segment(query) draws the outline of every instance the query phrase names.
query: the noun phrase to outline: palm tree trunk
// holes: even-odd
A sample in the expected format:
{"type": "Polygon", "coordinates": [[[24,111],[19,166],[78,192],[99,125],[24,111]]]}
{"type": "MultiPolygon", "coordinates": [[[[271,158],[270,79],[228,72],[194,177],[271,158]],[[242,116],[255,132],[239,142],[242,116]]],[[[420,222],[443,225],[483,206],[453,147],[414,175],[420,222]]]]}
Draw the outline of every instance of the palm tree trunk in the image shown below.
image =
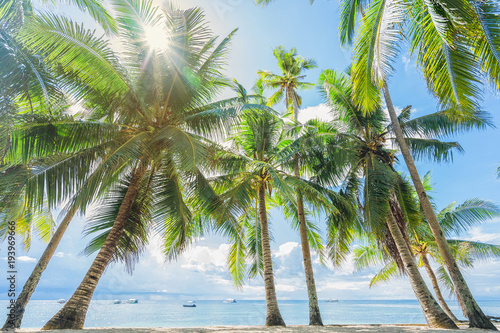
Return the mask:
{"type": "Polygon", "coordinates": [[[67,213],[55,232],[24,286],[21,292],[17,298],[14,306],[14,316],[13,320],[8,318],[2,328],[2,331],[16,328],[20,328],[25,310],[28,303],[40,280],[42,274],[48,265],[64,234],[68,226],[78,209],[77,205],[73,205],[67,213]]]}
{"type": "Polygon", "coordinates": [[[496,330],[496,328],[484,314],[472,295],[464,278],[450,250],[429,199],[427,195],[409,150],[407,145],[392,102],[386,82],[384,80],[383,87],[383,92],[393,128],[395,132],[397,141],[406,164],[409,171],[423,210],[437,244],[456,289],[460,295],[466,310],[469,320],[469,327],[496,330]]]}
{"type": "Polygon", "coordinates": [[[437,278],[436,277],[425,254],[421,254],[421,259],[423,263],[423,265],[431,281],[437,299],[442,308],[452,320],[456,323],[460,322],[449,308],[440,290],[437,278]]]}
{"type": "Polygon", "coordinates": [[[413,290],[420,304],[429,327],[435,328],[454,329],[458,328],[455,324],[441,308],[428,289],[420,273],[408,246],[393,214],[389,209],[387,225],[392,236],[395,242],[404,264],[405,269],[410,281],[413,290]]]}
{"type": "MultiPolygon", "coordinates": [[[[300,192],[297,190],[297,206],[300,236],[306,283],[308,293],[309,307],[309,325],[316,325],[321,326],[323,325],[318,302],[311,257],[309,242],[307,231],[307,227],[304,210],[303,198],[300,192]]],[[[295,158],[294,171],[296,177],[300,177],[300,171],[297,158],[295,158]]]]}
{"type": "Polygon", "coordinates": [[[265,189],[264,184],[260,184],[258,191],[259,201],[259,216],[261,227],[261,238],[263,262],[264,280],[266,299],[266,326],[285,326],[285,324],[280,313],[276,296],[272,263],[270,243],[268,227],[267,212],[265,196],[265,189]]]}
{"type": "Polygon", "coordinates": [[[464,317],[467,318],[467,312],[465,311],[465,307],[460,297],[460,295],[456,291],[455,289],[455,294],[457,298],[457,300],[461,307],[464,317]]]}
{"type": "Polygon", "coordinates": [[[88,307],[95,289],[109,262],[113,257],[131,211],[132,207],[140,188],[140,183],[143,173],[142,171],[135,171],[131,179],[126,193],[112,228],[109,234],[81,283],[72,296],[59,312],[50,319],[41,330],[70,329],[81,329],[83,328],[88,307]]]}

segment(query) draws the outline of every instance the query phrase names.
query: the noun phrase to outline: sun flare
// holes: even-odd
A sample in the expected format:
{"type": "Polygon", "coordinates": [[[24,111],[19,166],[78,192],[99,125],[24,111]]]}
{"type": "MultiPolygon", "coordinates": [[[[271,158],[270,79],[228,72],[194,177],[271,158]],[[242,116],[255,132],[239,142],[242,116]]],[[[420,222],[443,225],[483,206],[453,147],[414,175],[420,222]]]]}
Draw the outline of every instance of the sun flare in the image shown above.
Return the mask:
{"type": "Polygon", "coordinates": [[[150,46],[151,48],[158,49],[166,49],[168,46],[168,42],[166,32],[161,26],[152,26],[150,27],[146,27],[144,33],[145,31],[145,39],[150,46]]]}

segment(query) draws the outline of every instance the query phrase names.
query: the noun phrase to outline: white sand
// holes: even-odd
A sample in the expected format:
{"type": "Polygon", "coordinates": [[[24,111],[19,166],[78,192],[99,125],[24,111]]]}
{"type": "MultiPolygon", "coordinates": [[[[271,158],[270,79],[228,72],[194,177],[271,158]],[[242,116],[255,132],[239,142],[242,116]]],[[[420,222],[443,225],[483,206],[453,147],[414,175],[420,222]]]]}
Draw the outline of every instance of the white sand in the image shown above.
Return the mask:
{"type": "MultiPolygon", "coordinates": [[[[424,325],[329,325],[324,327],[302,326],[273,327],[255,326],[220,326],[193,328],[87,328],[83,330],[70,330],[44,331],[29,329],[23,329],[15,332],[29,333],[38,332],[69,333],[145,333],[149,332],[168,333],[255,333],[278,332],[315,333],[405,333],[428,333],[437,332],[442,333],[446,332],[453,333],[459,332],[464,333],[464,329],[485,332],[489,331],[474,329],[468,329],[468,325],[460,325],[460,330],[453,330],[431,329],[424,325]]],[[[496,326],[500,329],[500,324],[496,326]]]]}

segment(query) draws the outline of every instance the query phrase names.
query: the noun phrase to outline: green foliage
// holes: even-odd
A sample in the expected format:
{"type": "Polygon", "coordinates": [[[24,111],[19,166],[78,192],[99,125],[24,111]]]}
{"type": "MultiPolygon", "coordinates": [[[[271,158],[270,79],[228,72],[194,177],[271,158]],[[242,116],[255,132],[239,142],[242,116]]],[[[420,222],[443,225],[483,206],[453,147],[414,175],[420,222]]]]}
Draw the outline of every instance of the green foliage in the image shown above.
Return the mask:
{"type": "Polygon", "coordinates": [[[296,120],[300,108],[302,104],[302,98],[298,94],[297,90],[311,89],[314,84],[301,81],[304,77],[303,72],[310,69],[317,67],[315,60],[311,59],[306,59],[299,56],[295,48],[290,49],[289,51],[285,50],[283,46],[279,46],[273,50],[273,54],[278,62],[278,66],[282,73],[280,74],[274,74],[268,71],[258,71],[262,84],[266,87],[277,91],[268,98],[268,105],[273,106],[284,100],[287,111],[293,111],[296,120]]]}
{"type": "Polygon", "coordinates": [[[133,205],[114,259],[124,261],[130,272],[153,230],[164,238],[164,251],[168,259],[174,259],[199,235],[206,229],[229,235],[237,234],[239,227],[236,220],[224,206],[224,202],[209,184],[206,175],[214,171],[210,166],[212,156],[222,149],[209,139],[222,137],[237,121],[239,115],[250,109],[267,109],[261,104],[246,104],[240,97],[217,102],[213,99],[229,82],[222,73],[230,40],[235,31],[218,43],[208,28],[202,11],[197,8],[184,10],[155,7],[151,1],[115,1],[114,6],[119,15],[117,37],[123,42],[126,50],[122,55],[114,52],[104,38],[67,18],[48,13],[32,17],[18,37],[32,53],[43,56],[46,67],[56,74],[64,89],[81,108],[79,116],[33,114],[28,116],[16,115],[5,132],[9,147],[3,157],[1,187],[12,181],[17,185],[1,195],[14,204],[19,195],[24,195],[28,209],[40,209],[43,205],[77,207],[84,213],[99,203],[104,207],[86,228],[86,233],[93,236],[84,253],[92,253],[102,246],[116,218],[126,191],[129,177],[139,168],[145,172],[140,184],[139,195],[133,205]],[[152,24],[163,27],[168,48],[155,48],[144,39],[145,32],[152,24]]]}
{"type": "MultiPolygon", "coordinates": [[[[289,171],[289,157],[299,151],[306,156],[299,148],[307,141],[299,138],[292,140],[287,135],[283,121],[272,112],[261,110],[249,110],[242,116],[240,124],[235,126],[229,142],[232,153],[222,151],[215,155],[213,163],[221,174],[212,179],[213,186],[221,195],[225,203],[225,207],[238,217],[241,231],[231,236],[231,249],[228,259],[229,270],[237,286],[241,286],[245,277],[251,278],[262,272],[261,228],[257,210],[257,194],[260,187],[266,188],[267,202],[268,207],[281,207],[293,228],[298,229],[297,201],[296,194],[299,190],[305,203],[318,214],[322,211],[337,215],[342,214],[338,205],[332,199],[342,202],[336,193],[311,181],[291,175],[289,171]]],[[[322,256],[323,250],[322,240],[318,228],[311,220],[307,220],[307,230],[310,246],[322,256]]],[[[308,216],[313,215],[306,211],[308,216]]]]}
{"type": "MultiPolygon", "coordinates": [[[[320,90],[332,110],[334,116],[338,121],[337,140],[333,139],[329,142],[332,148],[328,150],[316,177],[320,179],[329,177],[320,173],[337,173],[339,168],[344,171],[344,180],[341,192],[357,204],[364,217],[353,214],[347,223],[330,218],[328,229],[330,256],[338,261],[346,256],[355,240],[371,243],[370,251],[356,250],[360,268],[376,262],[387,265],[375,279],[374,283],[393,276],[393,265],[397,266],[402,273],[400,258],[394,243],[386,228],[386,217],[390,210],[399,217],[399,226],[405,234],[408,228],[407,237],[426,240],[429,249],[434,249],[434,243],[427,241],[433,237],[419,210],[417,198],[413,189],[403,177],[394,171],[395,152],[390,150],[387,143],[395,141],[392,127],[385,118],[380,105],[371,113],[365,115],[353,100],[353,85],[348,74],[326,69],[321,75],[319,82],[320,90]],[[377,252],[376,256],[369,252],[377,252]],[[341,160],[339,156],[347,157],[341,160]],[[340,162],[340,167],[334,164],[340,162]]],[[[480,128],[492,125],[488,115],[480,112],[468,114],[462,113],[459,118],[455,109],[447,110],[412,119],[411,107],[406,107],[398,117],[413,155],[416,159],[428,159],[436,161],[450,161],[454,151],[461,151],[460,145],[455,142],[443,142],[438,139],[474,127],[480,128]]],[[[472,224],[496,216],[496,207],[490,203],[475,199],[464,203],[463,210],[454,211],[452,205],[439,214],[443,229],[448,236],[465,230],[472,224]]],[[[464,265],[470,262],[466,248],[457,247],[454,251],[463,258],[464,265]]],[[[425,189],[430,190],[430,174],[424,177],[425,189]]]]}
{"type": "Polygon", "coordinates": [[[341,0],[340,38],[343,45],[354,44],[353,59],[353,74],[355,90],[354,101],[363,108],[364,112],[372,112],[379,99],[379,92],[382,82],[388,81],[392,71],[392,64],[397,57],[399,47],[405,43],[409,46],[410,55],[416,55],[416,62],[422,72],[428,88],[437,98],[444,109],[455,108],[467,114],[479,111],[479,104],[482,95],[483,75],[488,78],[495,90],[499,88],[498,71],[500,67],[500,36],[496,22],[499,11],[499,5],[492,0],[479,3],[458,0],[448,1],[438,1],[416,0],[406,3],[392,0],[375,0],[369,1],[341,0]]]}

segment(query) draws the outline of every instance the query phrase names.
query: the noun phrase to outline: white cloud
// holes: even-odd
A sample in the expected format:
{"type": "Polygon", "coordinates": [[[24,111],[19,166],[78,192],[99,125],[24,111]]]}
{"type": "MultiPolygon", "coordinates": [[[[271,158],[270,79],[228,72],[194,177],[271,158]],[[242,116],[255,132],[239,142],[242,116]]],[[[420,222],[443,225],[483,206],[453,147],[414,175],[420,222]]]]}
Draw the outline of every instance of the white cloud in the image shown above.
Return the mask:
{"type": "Polygon", "coordinates": [[[488,243],[493,244],[500,244],[500,233],[487,233],[483,232],[482,228],[478,226],[474,227],[473,227],[469,230],[467,240],[478,242],[488,243]]]}
{"type": "Polygon", "coordinates": [[[290,255],[295,249],[300,248],[300,245],[296,242],[287,242],[279,246],[279,250],[275,254],[276,257],[285,257],[290,255]]]}
{"type": "Polygon", "coordinates": [[[230,249],[230,244],[221,244],[218,248],[214,249],[207,246],[195,246],[190,249],[181,255],[180,261],[182,268],[198,270],[203,272],[214,268],[214,266],[220,269],[224,269],[227,264],[227,257],[229,253],[230,249]]]}
{"type": "Polygon", "coordinates": [[[297,288],[295,286],[286,284],[276,284],[276,290],[278,291],[289,292],[293,292],[297,290],[297,288]]]}
{"type": "Polygon", "coordinates": [[[320,105],[305,108],[305,109],[300,110],[299,115],[299,121],[303,123],[311,119],[318,119],[326,121],[334,119],[331,113],[331,107],[325,104],[318,104],[320,105]]]}
{"type": "Polygon", "coordinates": [[[365,288],[369,284],[369,280],[357,281],[347,281],[340,280],[332,282],[321,283],[318,288],[319,291],[336,290],[360,290],[365,288]]]}
{"type": "Polygon", "coordinates": [[[27,256],[20,256],[15,258],[17,259],[16,260],[20,262],[35,263],[37,262],[37,259],[27,256]]]}
{"type": "Polygon", "coordinates": [[[411,58],[408,56],[403,56],[402,58],[402,62],[403,62],[405,67],[405,71],[408,71],[409,67],[410,69],[411,63],[411,58]]]}
{"type": "Polygon", "coordinates": [[[53,255],[56,257],[57,257],[61,258],[65,256],[66,255],[62,252],[58,252],[53,255]]]}

